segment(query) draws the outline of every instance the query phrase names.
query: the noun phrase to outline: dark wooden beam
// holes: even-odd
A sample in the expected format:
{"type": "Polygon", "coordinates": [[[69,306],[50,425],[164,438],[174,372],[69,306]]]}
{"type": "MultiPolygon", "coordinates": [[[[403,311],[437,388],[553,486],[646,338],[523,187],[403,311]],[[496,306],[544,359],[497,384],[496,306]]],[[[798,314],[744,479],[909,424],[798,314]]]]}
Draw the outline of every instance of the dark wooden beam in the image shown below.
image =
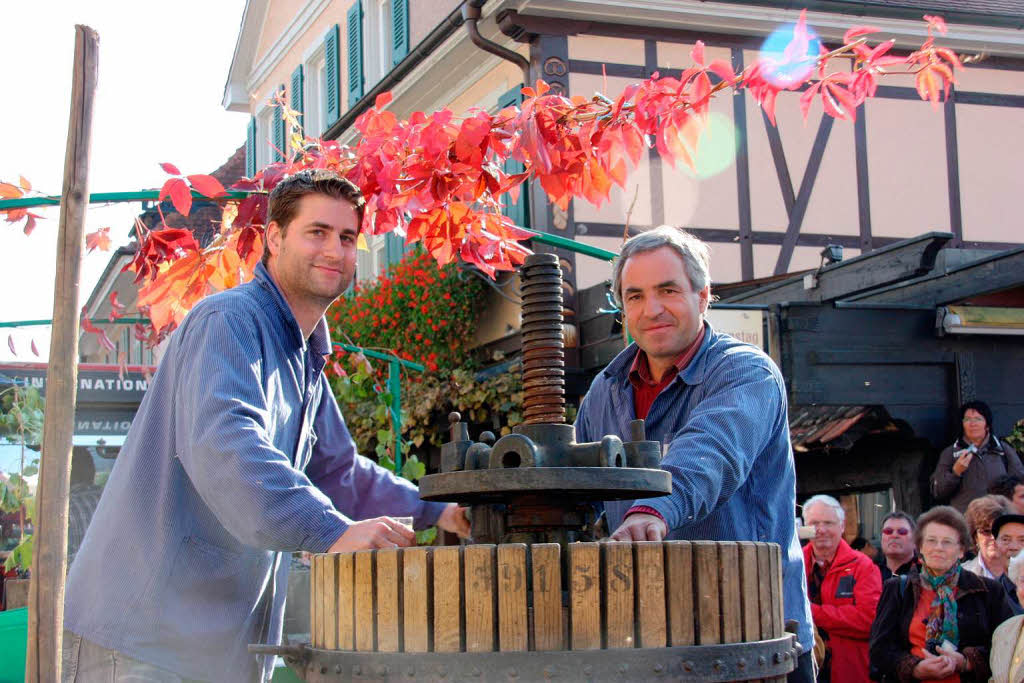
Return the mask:
{"type": "Polygon", "coordinates": [[[795,201],[793,186],[779,130],[770,120],[765,112],[761,108],[762,117],[780,186],[783,201],[787,216],[791,218],[795,201]]]}
{"type": "Polygon", "coordinates": [[[955,102],[962,104],[970,104],[992,106],[1020,108],[1024,108],[1024,96],[996,93],[956,91],[955,102]]]}
{"type": "Polygon", "coordinates": [[[781,274],[787,272],[807,208],[833,124],[836,119],[823,113],[817,134],[802,179],[801,186],[789,218],[789,222],[775,268],[775,274],[781,274]]]}
{"type": "Polygon", "coordinates": [[[873,249],[872,240],[871,213],[869,183],[868,149],[866,123],[866,106],[862,105],[858,108],[857,117],[854,128],[855,138],[855,158],[858,201],[858,215],[860,238],[860,248],[863,254],[873,249]]]}
{"type": "MultiPolygon", "coordinates": [[[[540,35],[531,45],[531,61],[556,94],[569,95],[569,57],[568,40],[565,35],[540,35]]],[[[562,266],[562,276],[565,286],[563,293],[563,305],[571,311],[577,311],[576,284],[577,258],[575,252],[563,248],[537,245],[536,250],[556,254],[562,266]]],[[[543,222],[530,227],[574,240],[576,236],[573,201],[569,203],[568,211],[562,211],[551,202],[547,202],[542,217],[543,222]]],[[[565,364],[567,368],[579,368],[580,353],[578,346],[565,349],[565,364]]],[[[538,187],[537,196],[545,193],[538,187]]]]}
{"type": "Polygon", "coordinates": [[[727,303],[771,304],[789,302],[825,302],[848,298],[854,294],[875,288],[892,282],[904,280],[929,272],[934,266],[936,254],[953,237],[948,233],[929,233],[920,237],[901,241],[854,258],[822,268],[817,274],[817,286],[807,290],[803,276],[797,276],[725,299],[727,303]]]}
{"type": "MultiPolygon", "coordinates": [[[[618,77],[644,79],[648,76],[647,68],[643,65],[612,63],[606,63],[586,60],[570,59],[568,63],[570,72],[588,75],[606,75],[610,77],[618,77]]],[[[612,96],[609,92],[604,94],[612,96]]]]}
{"type": "MultiPolygon", "coordinates": [[[[752,218],[749,163],[749,149],[746,110],[746,91],[742,90],[732,96],[733,106],[734,124],[738,141],[736,157],[736,165],[739,235],[741,266],[741,276],[743,280],[753,279],[754,273],[752,231],[752,218]]],[[[734,72],[741,73],[744,68],[743,50],[737,48],[731,48],[731,59],[734,72]]]]}
{"type": "Polygon", "coordinates": [[[957,92],[953,90],[947,98],[944,106],[945,140],[947,167],[948,195],[950,222],[950,229],[954,235],[953,246],[960,246],[963,238],[959,172],[956,112],[957,92]]]}
{"type": "MultiPolygon", "coordinates": [[[[650,148],[649,153],[649,175],[651,206],[651,223],[656,226],[665,224],[665,203],[664,180],[662,171],[663,167],[663,161],[656,148],[650,148]]],[[[646,39],[644,43],[645,64],[644,68],[645,78],[657,71],[657,40],[646,39]]],[[[632,202],[632,195],[628,191],[624,193],[627,205],[632,202]]]]}
{"type": "Polygon", "coordinates": [[[848,298],[855,301],[905,303],[936,306],[954,303],[964,299],[1024,285],[1024,247],[1019,247],[945,272],[934,273],[848,298]]]}

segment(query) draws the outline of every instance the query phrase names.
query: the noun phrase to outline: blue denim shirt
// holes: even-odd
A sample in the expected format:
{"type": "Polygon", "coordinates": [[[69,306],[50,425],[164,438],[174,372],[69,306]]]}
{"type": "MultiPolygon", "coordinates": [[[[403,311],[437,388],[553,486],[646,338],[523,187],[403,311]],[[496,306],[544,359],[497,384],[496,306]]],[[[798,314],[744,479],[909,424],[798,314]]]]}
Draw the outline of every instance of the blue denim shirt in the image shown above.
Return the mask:
{"type": "MultiPolygon", "coordinates": [[[[801,549],[796,535],[795,466],[789,436],[786,393],[782,375],[770,358],[759,349],[714,330],[706,322],[703,343],[689,365],[656,397],[646,420],[646,439],[663,442],[662,468],[671,473],[673,491],[669,496],[635,501],[660,511],[670,527],[669,539],[777,542],[783,551],[784,618],[799,621],[798,639],[808,652],[812,646],[811,621],[801,549]]],[[[577,442],[592,442],[610,433],[628,439],[630,421],[635,419],[633,390],[627,375],[638,350],[635,343],[627,347],[595,378],[580,408],[575,425],[577,442]]],[[[605,502],[609,528],[616,530],[633,501],[605,502]]]]}
{"type": "Polygon", "coordinates": [[[253,281],[199,302],[174,334],[129,431],[67,580],[65,628],[98,644],[193,679],[216,681],[250,681],[270,674],[273,657],[261,661],[246,651],[249,643],[280,643],[290,551],[325,552],[352,521],[382,515],[413,516],[418,527],[434,524],[444,505],[419,501],[417,488],[358,454],[322,370],[332,347],[323,318],[307,342],[280,291],[260,264],[253,281]]]}

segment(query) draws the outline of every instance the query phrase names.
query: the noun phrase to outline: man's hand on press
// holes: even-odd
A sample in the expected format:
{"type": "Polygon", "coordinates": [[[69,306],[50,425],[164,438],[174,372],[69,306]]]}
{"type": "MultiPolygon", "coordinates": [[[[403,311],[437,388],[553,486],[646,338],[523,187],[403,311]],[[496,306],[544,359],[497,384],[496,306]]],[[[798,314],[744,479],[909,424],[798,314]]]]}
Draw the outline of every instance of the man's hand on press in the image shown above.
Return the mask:
{"type": "Polygon", "coordinates": [[[461,507],[454,503],[451,503],[446,506],[437,520],[437,526],[448,532],[455,533],[461,538],[469,538],[471,530],[470,523],[466,513],[468,508],[461,507]]]}
{"type": "Polygon", "coordinates": [[[416,538],[413,530],[389,517],[380,517],[352,523],[326,552],[331,553],[349,552],[359,550],[400,547],[407,547],[415,544],[416,538]]]}
{"type": "Polygon", "coordinates": [[[659,517],[655,515],[640,513],[634,513],[625,518],[621,525],[611,536],[612,541],[659,541],[663,539],[668,531],[666,523],[659,517]]]}

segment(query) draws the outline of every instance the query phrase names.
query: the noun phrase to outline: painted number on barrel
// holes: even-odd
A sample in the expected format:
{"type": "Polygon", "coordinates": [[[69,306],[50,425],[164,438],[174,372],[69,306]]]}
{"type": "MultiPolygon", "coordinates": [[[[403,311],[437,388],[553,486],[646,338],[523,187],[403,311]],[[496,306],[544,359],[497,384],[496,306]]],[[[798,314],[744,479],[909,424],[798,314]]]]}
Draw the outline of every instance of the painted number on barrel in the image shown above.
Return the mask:
{"type": "Polygon", "coordinates": [[[542,565],[537,568],[536,578],[538,585],[535,585],[535,589],[543,593],[549,592],[550,588],[550,583],[548,575],[549,573],[547,565],[542,565]]]}
{"type": "Polygon", "coordinates": [[[595,580],[590,566],[576,566],[574,571],[573,582],[573,589],[575,592],[582,593],[589,591],[594,584],[595,580]]]}
{"type": "Polygon", "coordinates": [[[521,590],[523,577],[520,568],[517,566],[506,564],[502,566],[502,577],[506,584],[508,590],[515,591],[521,590]]]}
{"type": "Polygon", "coordinates": [[[474,590],[485,590],[490,587],[492,575],[491,574],[492,566],[488,564],[479,564],[474,568],[475,579],[473,583],[474,590]]]}
{"type": "Polygon", "coordinates": [[[632,580],[631,573],[625,565],[617,563],[610,567],[612,577],[609,583],[610,589],[615,592],[623,592],[632,590],[632,580]]]}

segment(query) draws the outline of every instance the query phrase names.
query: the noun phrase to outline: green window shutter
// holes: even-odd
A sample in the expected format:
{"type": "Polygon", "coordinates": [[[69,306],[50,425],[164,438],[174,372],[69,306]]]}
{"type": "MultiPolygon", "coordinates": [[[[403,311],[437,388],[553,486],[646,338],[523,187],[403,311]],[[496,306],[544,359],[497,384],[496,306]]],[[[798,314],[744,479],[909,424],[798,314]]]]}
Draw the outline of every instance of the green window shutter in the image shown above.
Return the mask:
{"type": "MultiPolygon", "coordinates": [[[[273,111],[272,120],[274,155],[275,161],[285,161],[287,139],[286,128],[286,123],[281,115],[282,109],[275,107],[273,111]]],[[[285,86],[281,85],[279,90],[283,91],[285,86]]]]}
{"type": "Polygon", "coordinates": [[[392,34],[392,66],[399,64],[409,51],[409,0],[391,0],[392,34]]]}
{"type": "MultiPolygon", "coordinates": [[[[518,199],[514,204],[510,202],[507,196],[502,214],[509,217],[519,226],[529,228],[529,182],[525,182],[520,185],[520,190],[518,199]]],[[[523,99],[521,86],[517,86],[500,97],[498,103],[499,110],[510,106],[522,104],[523,99]]],[[[513,159],[508,159],[503,165],[503,169],[506,173],[513,174],[522,173],[525,169],[525,165],[520,161],[513,159]]]]}
{"type": "Polygon", "coordinates": [[[348,60],[347,64],[348,82],[348,107],[350,108],[362,98],[364,82],[363,63],[362,22],[363,15],[361,1],[357,1],[349,10],[347,16],[347,50],[348,60]]]}
{"type": "Polygon", "coordinates": [[[303,65],[299,64],[291,76],[290,93],[290,107],[298,112],[298,119],[300,124],[302,123],[304,110],[304,80],[303,65]]]}
{"type": "Polygon", "coordinates": [[[338,25],[334,25],[325,39],[325,46],[326,116],[327,120],[322,128],[325,130],[340,118],[341,110],[340,90],[339,43],[339,36],[340,30],[338,25]]]}
{"type": "Polygon", "coordinates": [[[256,121],[255,117],[251,117],[247,128],[246,149],[246,175],[252,177],[256,172],[256,168],[257,164],[256,159],[256,121]]]}

